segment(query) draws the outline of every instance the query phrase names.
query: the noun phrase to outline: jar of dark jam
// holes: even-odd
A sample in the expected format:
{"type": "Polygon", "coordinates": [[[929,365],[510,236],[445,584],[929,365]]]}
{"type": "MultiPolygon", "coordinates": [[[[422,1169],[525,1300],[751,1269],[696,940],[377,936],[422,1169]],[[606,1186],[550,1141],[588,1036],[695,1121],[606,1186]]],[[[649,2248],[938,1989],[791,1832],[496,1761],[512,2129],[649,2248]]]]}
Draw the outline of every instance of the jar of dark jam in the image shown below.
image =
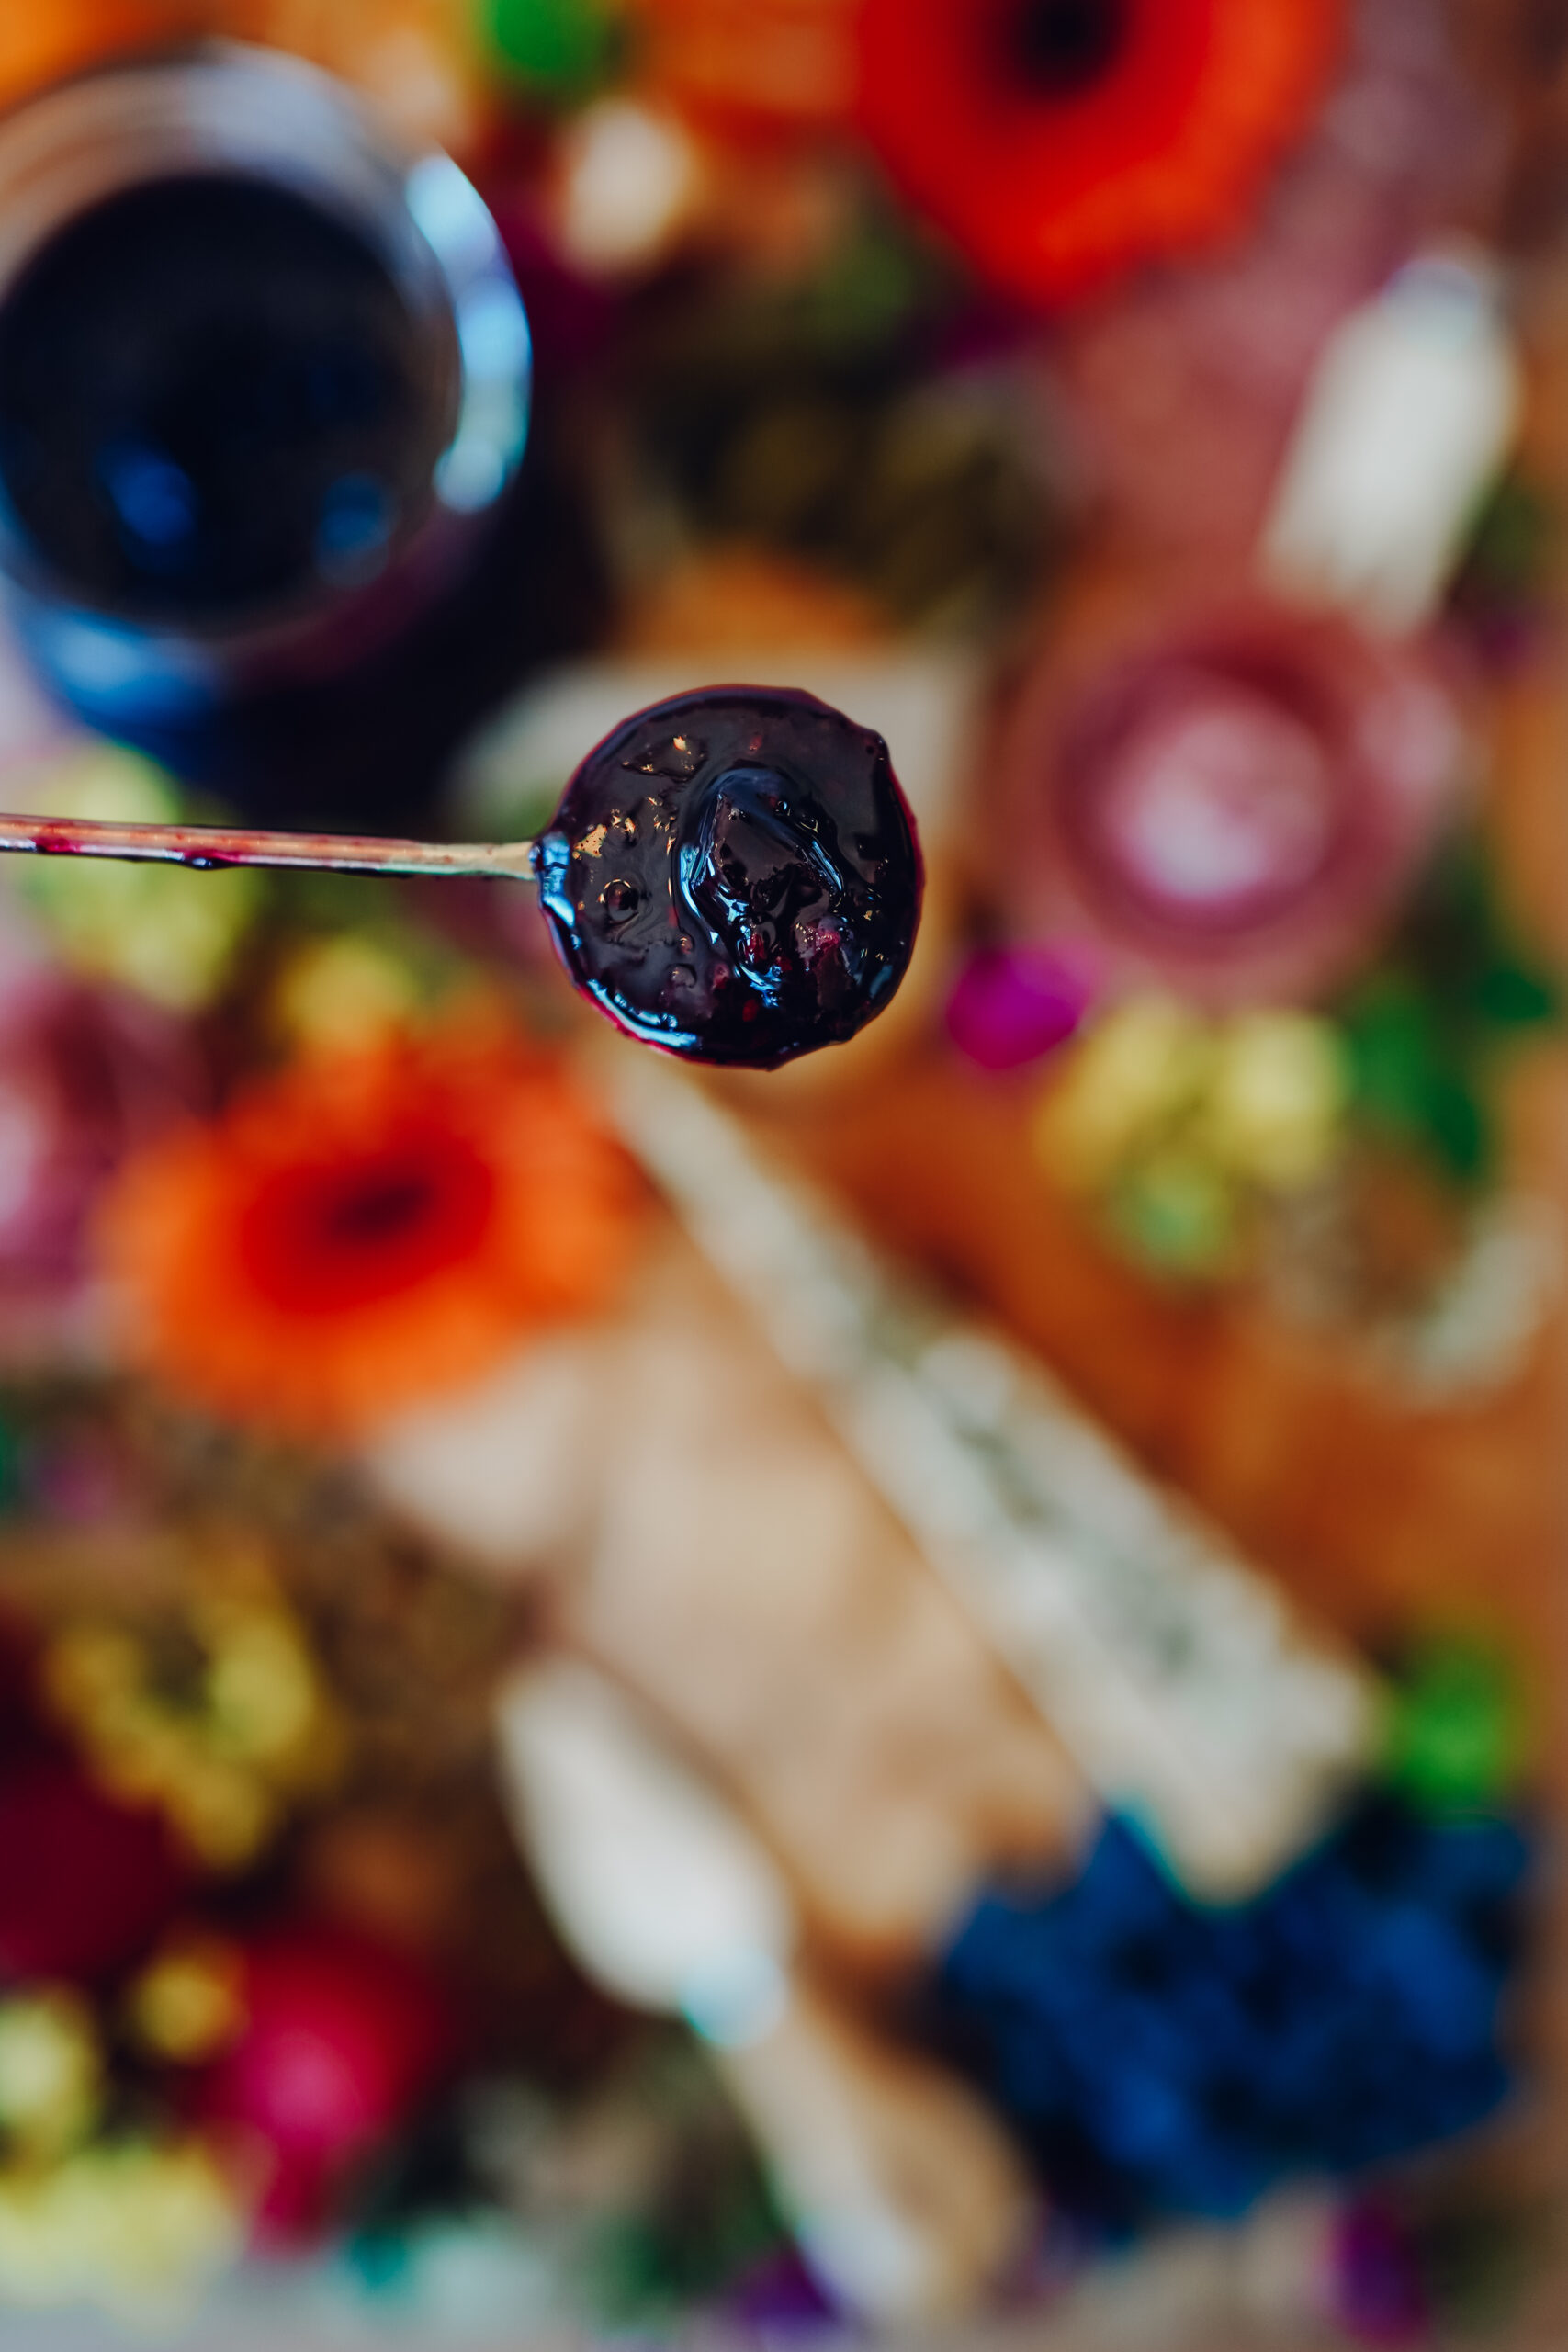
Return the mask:
{"type": "Polygon", "coordinates": [[[400,153],[351,93],[311,67],[276,53],[220,45],[107,67],[44,93],[0,121],[0,571],[17,635],[47,683],[82,718],[269,820],[393,826],[485,695],[505,684],[505,574],[530,403],[530,339],[524,307],[489,210],[447,156],[400,153]]]}

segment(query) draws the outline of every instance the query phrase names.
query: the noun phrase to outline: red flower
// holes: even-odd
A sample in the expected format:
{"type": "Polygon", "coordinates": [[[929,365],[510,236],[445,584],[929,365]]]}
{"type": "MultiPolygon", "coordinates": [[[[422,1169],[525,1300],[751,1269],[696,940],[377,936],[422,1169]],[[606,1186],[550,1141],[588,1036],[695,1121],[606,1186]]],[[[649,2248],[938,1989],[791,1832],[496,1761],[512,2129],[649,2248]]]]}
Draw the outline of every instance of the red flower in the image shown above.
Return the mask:
{"type": "Polygon", "coordinates": [[[149,1809],[125,1807],[96,1789],[70,1764],[41,1755],[16,1766],[0,1781],[0,1983],[57,1977],[89,1980],[112,1973],[138,1955],[166,1922],[184,1891],[182,1870],[161,1818],[149,1809]]]}
{"type": "Polygon", "coordinates": [[[861,119],[896,181],[989,278],[1027,301],[1055,302],[1085,293],[1145,257],[1179,252],[1235,230],[1244,220],[1267,170],[1306,124],[1339,43],[1340,0],[864,0],[861,28],[861,119]]]}
{"type": "Polygon", "coordinates": [[[174,1134],[130,1161],[106,1202],[101,1229],[107,1261],[122,1292],[131,1348],[149,1371],[215,1409],[322,1438],[352,1433],[416,1397],[477,1374],[530,1329],[598,1306],[622,1262],[635,1195],[629,1169],[555,1066],[479,1025],[427,1041],[311,1062],[249,1088],[219,1122],[174,1134]]]}
{"type": "Polygon", "coordinates": [[[442,1987],[408,1956],[333,1927],[302,1923],[276,1929],[255,1941],[243,1956],[244,2026],[205,2079],[197,2102],[204,2120],[234,2130],[259,2149],[264,2171],[257,2223],[264,2239],[287,2241],[319,2228],[347,2174],[397,2128],[441,2079],[459,2050],[454,2008],[442,1987]]]}

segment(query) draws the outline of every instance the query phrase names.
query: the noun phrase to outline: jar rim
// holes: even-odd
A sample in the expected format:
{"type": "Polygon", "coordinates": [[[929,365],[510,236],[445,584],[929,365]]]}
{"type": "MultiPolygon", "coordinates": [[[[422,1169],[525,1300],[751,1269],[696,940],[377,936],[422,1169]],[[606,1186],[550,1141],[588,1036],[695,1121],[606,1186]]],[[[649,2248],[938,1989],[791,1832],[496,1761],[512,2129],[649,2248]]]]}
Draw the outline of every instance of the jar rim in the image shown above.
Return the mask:
{"type": "Polygon", "coordinates": [[[439,149],[410,150],[378,123],[358,94],[310,62],[277,51],[218,40],[99,62],[0,114],[0,306],[52,239],[96,207],[138,187],[189,177],[254,179],[300,198],[351,230],[384,266],[413,324],[444,347],[438,361],[448,376],[427,493],[386,571],[362,587],[330,586],[223,617],[130,615],[56,568],[17,517],[0,481],[0,566],[16,592],[69,616],[73,632],[179,643],[193,653],[265,653],[328,622],[363,634],[382,605],[406,610],[409,574],[445,578],[458,543],[499,504],[522,463],[531,408],[532,353],[527,318],[498,231],[482,199],[455,162],[439,149]]]}

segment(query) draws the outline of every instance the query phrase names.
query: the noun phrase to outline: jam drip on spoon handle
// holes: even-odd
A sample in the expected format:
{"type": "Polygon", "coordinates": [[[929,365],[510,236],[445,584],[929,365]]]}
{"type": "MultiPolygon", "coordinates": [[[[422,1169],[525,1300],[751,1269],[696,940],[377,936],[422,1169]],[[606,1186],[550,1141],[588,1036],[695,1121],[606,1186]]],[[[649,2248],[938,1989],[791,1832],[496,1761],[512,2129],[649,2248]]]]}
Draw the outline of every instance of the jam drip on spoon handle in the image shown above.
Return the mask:
{"type": "Polygon", "coordinates": [[[197,869],[245,866],[401,876],[444,876],[521,879],[531,876],[532,842],[448,844],[362,836],[275,831],[178,824],[126,823],[10,814],[0,818],[0,851],[47,855],[71,855],[169,864],[197,869]]]}

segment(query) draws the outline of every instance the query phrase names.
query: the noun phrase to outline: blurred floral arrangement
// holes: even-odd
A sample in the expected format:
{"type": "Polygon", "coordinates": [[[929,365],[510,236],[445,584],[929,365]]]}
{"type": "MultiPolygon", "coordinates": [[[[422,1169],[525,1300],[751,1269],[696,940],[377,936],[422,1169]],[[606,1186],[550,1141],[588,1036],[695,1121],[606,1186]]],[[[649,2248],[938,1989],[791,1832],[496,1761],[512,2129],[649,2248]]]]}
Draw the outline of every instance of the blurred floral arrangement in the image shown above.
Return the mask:
{"type": "MultiPolygon", "coordinates": [[[[936,834],[930,984],[887,1045],[1013,1114],[1030,1183],[1077,1204],[1087,1247],[1187,1297],[1250,1288],[1298,1319],[1418,1346],[1474,1273],[1443,1363],[1480,1384],[1507,1373],[1488,1237],[1511,1199],[1510,1071],[1560,1017],[1559,984],[1511,900],[1488,805],[1493,707],[1548,627],[1555,513],[1519,456],[1514,345],[1476,222],[1502,217],[1503,107],[1465,75],[1423,0],[86,0],[0,29],[0,97],[112,50],[215,32],[303,51],[461,156],[501,223],[537,338],[547,626],[519,623],[518,663],[800,649],[848,662],[960,651],[983,673],[954,788],[964,842],[936,834]],[[1369,521],[1353,449],[1403,366],[1449,367],[1470,438],[1391,469],[1410,493],[1369,521]]],[[[641,2018],[592,1985],[540,1906],[495,1786],[491,1713],[502,1673],[555,1630],[371,1499],[363,1465],[445,1405],[613,1323],[645,1274],[664,1210],[585,1084],[534,926],[476,890],[36,864],[0,899],[0,1603],[12,1616],[0,1669],[0,2300],[94,2300],[157,2325],[251,2246],[303,2250],[377,2313],[439,2313],[465,2295],[527,2319],[660,2325],[701,2303],[740,2324],[852,2320],[738,2120],[720,2038],[641,2018]]],[[[1453,2289],[1424,2245],[1425,2193],[1389,2167],[1489,2119],[1515,2079],[1512,1987],[1529,1923],[1529,1710],[1486,1645],[1455,1639],[1391,1668],[1382,1753],[1314,1849],[1247,1904],[1204,1906],[1160,1869],[1136,1820],[1101,1820],[1070,1867],[978,1887],[959,1929],[863,2006],[893,2042],[942,2056],[1028,2151],[1027,2224],[995,2293],[1043,2308],[1092,2249],[1170,2213],[1240,2215],[1299,2175],[1345,2180],[1313,2294],[1359,2341],[1420,2341],[1453,2289]]],[[[212,812],[150,763],[44,721],[2,782],[6,805],[129,819],[212,812]]],[[[1529,1252],[1512,1266],[1525,1348],[1547,1279],[1529,1252]]],[[[560,777],[505,776],[520,827],[560,777]]]]}
{"type": "MultiPolygon", "coordinates": [[[[1471,843],[1455,846],[1422,885],[1386,953],[1334,1006],[1320,1012],[1265,1007],[1216,1018],[1178,996],[1134,995],[1091,1024],[1047,1085],[1035,1130],[1042,1164],[1056,1180],[1101,1204],[1111,1232],[1143,1263],[1177,1275],[1213,1276],[1244,1265],[1263,1210],[1323,1189],[1426,1178],[1454,1215],[1500,1171],[1495,1102],[1496,1066],[1512,1039],[1557,1019],[1557,984],[1515,945],[1500,923],[1483,855],[1471,843]]],[[[1339,1204],[1342,1219],[1354,1215],[1353,1188],[1339,1204]]]]}
{"type": "MultiPolygon", "coordinates": [[[[93,978],[72,971],[75,916],[50,893],[10,901],[5,918],[40,1013],[12,1046],[41,1136],[31,1169],[74,1169],[70,1243],[6,1322],[0,1600],[10,1611],[0,1815],[0,2294],[23,2305],[88,2300],[156,2324],[254,2249],[330,2266],[337,2294],[406,2316],[442,2311],[457,2290],[592,2325],[686,2310],[831,2321],[831,2285],[791,2251],[787,2223],[701,2046],[629,2016],[582,1980],[536,1904],[497,1798],[488,1723],[498,1674],[538,1636],[526,1607],[384,1521],[345,1469],[407,1413],[614,1309],[653,1216],[643,1180],[572,1078],[532,967],[360,888],[276,884],[250,897],[199,1007],[161,1003],[135,942],[169,911],[129,894],[92,925],[93,978]],[[128,1064],[130,1109],[107,1127],[92,1078],[111,1041],[148,1020],[154,1054],[128,1064]]],[[[1395,1684],[1379,1794],[1254,1904],[1213,1913],[1161,1877],[1134,1833],[1113,1819],[1065,1888],[984,1893],[899,2031],[971,2074],[1041,2166],[1036,2278],[1013,2291],[1050,2299],[1096,2246],[1156,2211],[1239,2212],[1299,2172],[1361,2174],[1487,2117],[1510,2082],[1506,2010],[1530,1845],[1513,1806],[1529,1753],[1509,1679],[1463,1644],[1417,1661],[1395,1684]],[[1398,1998],[1399,2045],[1368,1974],[1378,1953],[1391,1986],[1430,1981],[1431,2016],[1398,1998]]],[[[1131,995],[1063,1046],[1085,1008],[1055,967],[1042,992],[1059,1034],[1036,1132],[1059,1181],[1087,1186],[1148,1261],[1212,1275],[1258,1220],[1336,1167],[1358,1116],[1358,1018],[1421,963],[1422,917],[1334,1014],[1131,995]]],[[[1390,2296],[1420,2323],[1450,2294],[1426,2256],[1421,2203],[1334,2220],[1336,2307],[1390,2296]]],[[[1547,992],[1501,945],[1471,867],[1449,875],[1476,943],[1447,1037],[1544,1012],[1547,992]]]]}
{"type": "Polygon", "coordinates": [[[525,1634],[513,1605],[444,1566],[348,1499],[331,1467],[143,1408],[133,1389],[9,1392],[7,1425],[23,1463],[39,1466],[63,1437],[114,1453],[114,1501],[12,1510],[5,1555],[6,1720],[0,1768],[0,2296],[22,2307],[90,2300],[142,2326],[167,2324],[247,2248],[336,2265],[339,2296],[389,2309],[441,2308],[443,2263],[479,2273],[483,2293],[582,2322],[660,2309],[726,2285],[784,2243],[748,2148],[696,2057],[592,1994],[563,1956],[517,1865],[489,1761],[487,1702],[498,1662],[525,1634]]]}

